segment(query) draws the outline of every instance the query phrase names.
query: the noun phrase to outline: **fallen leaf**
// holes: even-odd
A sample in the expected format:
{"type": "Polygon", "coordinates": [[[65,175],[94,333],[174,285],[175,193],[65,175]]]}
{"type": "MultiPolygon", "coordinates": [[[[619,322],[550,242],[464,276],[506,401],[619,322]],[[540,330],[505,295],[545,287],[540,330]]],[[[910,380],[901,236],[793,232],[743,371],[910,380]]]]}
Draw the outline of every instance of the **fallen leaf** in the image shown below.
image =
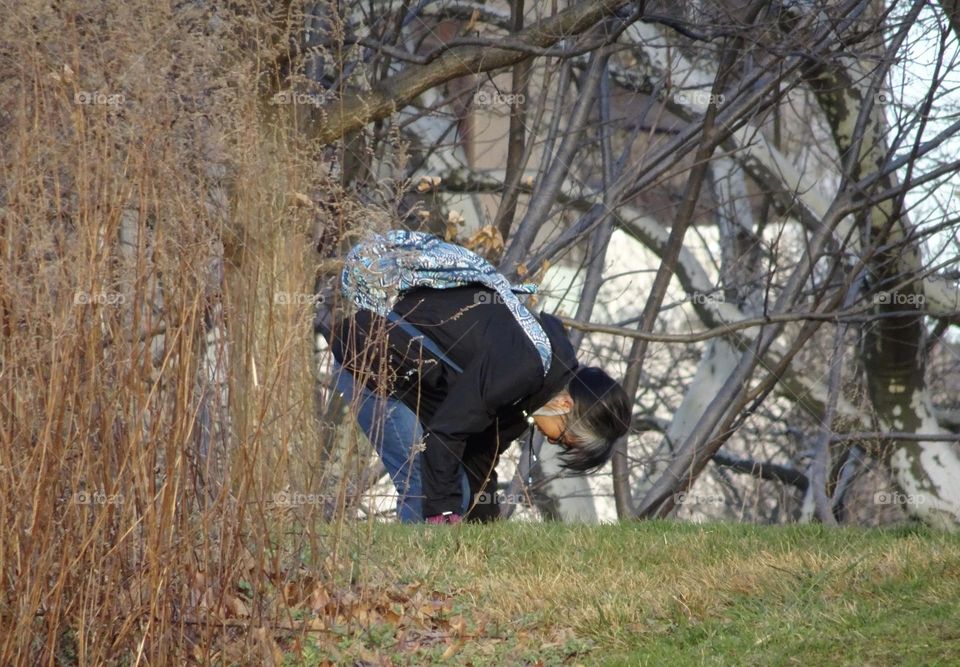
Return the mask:
{"type": "Polygon", "coordinates": [[[260,654],[261,660],[260,664],[266,667],[280,667],[284,661],[283,653],[266,629],[261,627],[254,630],[254,635],[260,645],[260,654]]]}
{"type": "Polygon", "coordinates": [[[466,624],[465,620],[461,614],[450,619],[449,620],[452,629],[455,635],[462,637],[466,634],[466,624]]]}
{"type": "Polygon", "coordinates": [[[319,584],[313,588],[310,598],[310,603],[309,603],[311,610],[318,611],[326,608],[331,599],[325,587],[319,584]]]}
{"type": "Polygon", "coordinates": [[[458,639],[452,643],[448,647],[441,656],[441,660],[446,660],[452,657],[463,647],[464,643],[463,641],[458,639]]]}
{"type": "Polygon", "coordinates": [[[225,606],[232,615],[237,618],[246,618],[250,616],[250,612],[249,608],[243,600],[236,596],[227,593],[224,600],[225,606]]]}
{"type": "Polygon", "coordinates": [[[308,195],[298,192],[293,193],[294,198],[298,203],[311,208],[315,208],[315,205],[312,199],[308,195]]]}

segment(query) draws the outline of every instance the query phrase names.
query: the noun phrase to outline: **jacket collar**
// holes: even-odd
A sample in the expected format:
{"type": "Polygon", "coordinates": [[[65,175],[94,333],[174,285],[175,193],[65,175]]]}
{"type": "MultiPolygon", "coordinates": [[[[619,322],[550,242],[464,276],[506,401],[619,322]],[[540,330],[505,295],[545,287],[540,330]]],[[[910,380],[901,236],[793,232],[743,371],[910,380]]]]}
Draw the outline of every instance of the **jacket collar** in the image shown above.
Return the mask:
{"type": "Polygon", "coordinates": [[[551,342],[552,356],[550,370],[544,378],[540,388],[525,401],[522,407],[528,413],[535,411],[544,405],[554,396],[566,387],[578,366],[575,350],[569,340],[561,321],[552,315],[545,313],[536,316],[551,342]]]}

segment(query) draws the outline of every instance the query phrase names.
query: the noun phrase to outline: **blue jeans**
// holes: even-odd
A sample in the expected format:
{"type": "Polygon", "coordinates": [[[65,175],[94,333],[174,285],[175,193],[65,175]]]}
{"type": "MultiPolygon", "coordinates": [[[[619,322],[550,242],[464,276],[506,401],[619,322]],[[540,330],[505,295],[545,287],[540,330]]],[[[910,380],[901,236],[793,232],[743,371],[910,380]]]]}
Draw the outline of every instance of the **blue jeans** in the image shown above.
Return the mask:
{"type": "MultiPolygon", "coordinates": [[[[351,373],[334,362],[334,372],[337,376],[336,389],[350,404],[358,423],[378,453],[398,493],[397,508],[398,519],[405,523],[423,522],[422,509],[422,493],[419,452],[414,451],[414,445],[419,445],[423,439],[423,428],[416,416],[403,402],[390,397],[382,398],[363,386],[359,387],[360,396],[356,397],[357,386],[351,373]]],[[[461,469],[461,483],[463,498],[460,514],[465,514],[471,497],[469,483],[466,472],[461,469]]]]}

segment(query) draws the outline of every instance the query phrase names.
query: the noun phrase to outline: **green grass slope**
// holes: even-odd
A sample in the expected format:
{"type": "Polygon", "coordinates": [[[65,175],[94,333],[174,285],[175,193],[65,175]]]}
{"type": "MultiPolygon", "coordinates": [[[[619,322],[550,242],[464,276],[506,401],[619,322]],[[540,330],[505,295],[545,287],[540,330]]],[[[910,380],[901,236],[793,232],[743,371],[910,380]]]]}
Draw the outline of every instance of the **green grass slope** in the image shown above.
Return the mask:
{"type": "Polygon", "coordinates": [[[594,526],[506,523],[493,526],[434,527],[389,525],[360,526],[346,541],[354,551],[353,580],[364,582],[364,590],[417,590],[416,596],[384,597],[403,601],[394,612],[370,613],[304,636],[299,650],[286,652],[287,664],[662,665],[893,665],[960,664],[960,537],[917,528],[886,530],[828,529],[818,526],[766,527],[744,525],[649,522],[633,524],[594,526]],[[411,611],[411,600],[423,602],[432,608],[411,611]],[[407,622],[419,613],[419,623],[407,622]]]}

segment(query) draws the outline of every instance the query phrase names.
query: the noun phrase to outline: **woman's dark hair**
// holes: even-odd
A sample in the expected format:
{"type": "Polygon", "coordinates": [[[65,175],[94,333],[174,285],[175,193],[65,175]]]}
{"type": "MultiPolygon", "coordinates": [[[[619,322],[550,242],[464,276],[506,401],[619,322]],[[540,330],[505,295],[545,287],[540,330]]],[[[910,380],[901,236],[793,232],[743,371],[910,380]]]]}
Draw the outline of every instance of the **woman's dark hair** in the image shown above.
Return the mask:
{"type": "Polygon", "coordinates": [[[581,472],[589,472],[600,468],[611,458],[615,442],[628,431],[631,419],[631,407],[627,395],[622,386],[601,369],[596,367],[580,367],[569,382],[567,390],[573,400],[573,405],[567,417],[567,432],[578,445],[565,448],[560,455],[562,468],[581,472]]]}

